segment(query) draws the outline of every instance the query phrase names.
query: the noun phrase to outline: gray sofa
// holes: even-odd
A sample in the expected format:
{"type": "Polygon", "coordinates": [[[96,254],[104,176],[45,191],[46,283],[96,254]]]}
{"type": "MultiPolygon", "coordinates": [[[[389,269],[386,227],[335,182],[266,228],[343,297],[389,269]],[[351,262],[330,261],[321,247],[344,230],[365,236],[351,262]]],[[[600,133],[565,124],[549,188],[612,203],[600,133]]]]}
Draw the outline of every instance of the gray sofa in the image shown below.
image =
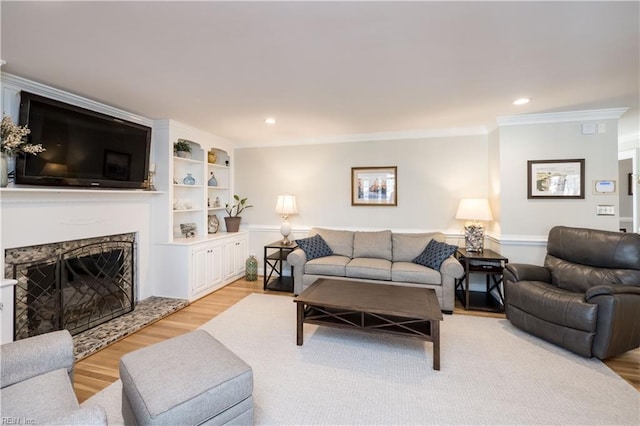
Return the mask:
{"type": "Polygon", "coordinates": [[[74,362],[73,341],[68,331],[62,330],[4,344],[0,348],[1,387],[0,392],[1,404],[0,414],[4,423],[20,424],[77,425],[107,425],[106,413],[103,408],[96,406],[80,407],[76,398],[72,383],[72,374],[74,362]]]}
{"type": "Polygon", "coordinates": [[[308,260],[304,251],[298,248],[290,253],[287,258],[288,263],[294,268],[294,293],[299,294],[319,278],[345,279],[375,283],[422,287],[434,289],[439,301],[441,310],[448,312],[453,312],[455,301],[455,280],[463,277],[464,271],[460,263],[452,256],[447,257],[437,271],[412,261],[425,250],[431,240],[445,242],[444,234],[438,232],[428,233],[394,233],[387,231],[366,232],[317,228],[311,228],[307,236],[320,235],[334,254],[308,260]]]}

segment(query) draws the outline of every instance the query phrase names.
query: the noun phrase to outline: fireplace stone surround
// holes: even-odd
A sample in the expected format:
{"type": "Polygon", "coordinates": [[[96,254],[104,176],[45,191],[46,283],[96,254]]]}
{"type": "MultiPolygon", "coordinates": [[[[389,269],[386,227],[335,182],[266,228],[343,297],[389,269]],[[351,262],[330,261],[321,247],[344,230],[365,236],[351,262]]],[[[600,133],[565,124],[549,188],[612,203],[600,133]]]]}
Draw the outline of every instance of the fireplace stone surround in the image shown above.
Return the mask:
{"type": "Polygon", "coordinates": [[[135,299],[134,255],[135,251],[135,233],[122,234],[7,249],[5,255],[5,277],[17,280],[14,292],[14,340],[65,328],[73,334],[80,333],[133,310],[135,299]]]}

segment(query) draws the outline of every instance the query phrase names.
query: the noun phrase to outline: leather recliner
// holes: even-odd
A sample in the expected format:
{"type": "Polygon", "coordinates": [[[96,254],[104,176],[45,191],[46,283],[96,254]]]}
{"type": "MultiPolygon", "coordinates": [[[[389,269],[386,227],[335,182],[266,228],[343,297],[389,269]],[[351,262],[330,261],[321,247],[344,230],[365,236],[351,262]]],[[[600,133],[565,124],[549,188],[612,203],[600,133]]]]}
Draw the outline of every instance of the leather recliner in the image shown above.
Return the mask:
{"type": "Polygon", "coordinates": [[[558,226],[550,229],[547,245],[547,252],[543,266],[520,264],[507,264],[504,275],[506,316],[513,325],[529,333],[565,348],[582,356],[603,359],[640,347],[640,235],[581,228],[558,226]]]}

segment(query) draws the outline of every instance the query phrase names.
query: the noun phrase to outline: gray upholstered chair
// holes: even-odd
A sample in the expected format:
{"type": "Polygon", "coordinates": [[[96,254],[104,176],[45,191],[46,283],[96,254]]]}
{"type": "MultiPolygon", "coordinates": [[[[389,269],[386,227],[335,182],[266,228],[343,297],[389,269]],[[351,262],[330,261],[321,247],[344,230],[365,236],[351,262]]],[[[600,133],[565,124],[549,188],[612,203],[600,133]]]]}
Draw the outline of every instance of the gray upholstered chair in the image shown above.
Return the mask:
{"type": "Polygon", "coordinates": [[[508,263],[504,274],[506,314],[512,324],[530,333],[585,357],[593,356],[603,359],[620,354],[640,346],[640,235],[589,229],[557,226],[549,232],[546,257],[543,266],[538,266],[508,263]]]}
{"type": "Polygon", "coordinates": [[[84,425],[107,425],[107,420],[105,410],[97,406],[80,408],[72,384],[72,375],[74,362],[73,341],[68,331],[62,330],[4,344],[0,348],[0,397],[1,401],[0,412],[2,419],[14,422],[13,424],[84,425]]]}

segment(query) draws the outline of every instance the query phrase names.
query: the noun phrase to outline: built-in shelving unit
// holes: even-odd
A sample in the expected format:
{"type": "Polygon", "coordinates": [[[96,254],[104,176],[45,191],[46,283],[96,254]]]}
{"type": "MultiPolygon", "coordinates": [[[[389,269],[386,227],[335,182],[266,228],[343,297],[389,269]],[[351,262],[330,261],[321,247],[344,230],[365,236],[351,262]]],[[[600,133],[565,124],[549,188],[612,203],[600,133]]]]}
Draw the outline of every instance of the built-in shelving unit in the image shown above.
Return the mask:
{"type": "Polygon", "coordinates": [[[156,167],[155,186],[165,194],[154,200],[154,212],[152,225],[156,231],[154,245],[156,263],[156,291],[161,296],[196,299],[242,276],[247,253],[247,232],[226,233],[224,223],[225,205],[231,201],[233,192],[233,171],[231,165],[231,148],[222,139],[170,120],[161,120],[154,123],[154,160],[156,167]],[[186,140],[191,148],[190,158],[178,156],[173,149],[173,144],[180,139],[186,140]],[[218,232],[209,233],[208,223],[210,215],[216,215],[219,223],[218,232]],[[195,229],[195,235],[186,236],[184,232],[186,228],[195,229]],[[216,186],[208,185],[212,174],[216,177],[216,186]],[[215,151],[215,162],[210,163],[208,154],[215,151]],[[193,182],[184,179],[189,175],[193,178],[193,182]]]}

